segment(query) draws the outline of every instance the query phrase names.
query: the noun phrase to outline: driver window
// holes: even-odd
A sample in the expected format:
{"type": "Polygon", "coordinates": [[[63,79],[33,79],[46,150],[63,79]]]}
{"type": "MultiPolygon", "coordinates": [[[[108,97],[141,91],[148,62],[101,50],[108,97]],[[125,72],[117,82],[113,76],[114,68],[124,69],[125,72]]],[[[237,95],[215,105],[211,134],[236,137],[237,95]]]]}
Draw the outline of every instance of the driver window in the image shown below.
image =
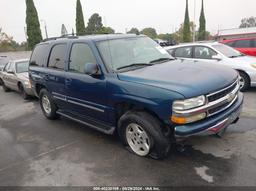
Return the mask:
{"type": "Polygon", "coordinates": [[[195,58],[200,59],[212,59],[212,56],[217,55],[217,53],[211,49],[207,47],[199,46],[200,47],[195,47],[195,58]]]}
{"type": "Polygon", "coordinates": [[[74,43],[72,47],[70,56],[69,71],[77,72],[80,73],[84,73],[84,65],[87,63],[95,63],[96,65],[96,60],[90,48],[87,44],[81,43],[74,43]]]}

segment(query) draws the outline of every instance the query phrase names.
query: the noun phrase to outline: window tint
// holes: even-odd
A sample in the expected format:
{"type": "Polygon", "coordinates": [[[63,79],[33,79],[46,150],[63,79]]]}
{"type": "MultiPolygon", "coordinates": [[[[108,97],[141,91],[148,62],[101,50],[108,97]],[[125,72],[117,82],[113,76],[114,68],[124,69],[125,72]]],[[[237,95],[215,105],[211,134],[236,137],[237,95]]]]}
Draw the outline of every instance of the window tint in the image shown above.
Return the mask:
{"type": "Polygon", "coordinates": [[[73,44],[70,56],[70,60],[69,69],[71,71],[82,73],[84,73],[84,65],[87,63],[95,63],[96,65],[96,60],[90,48],[87,44],[81,43],[77,43],[73,44]]]}
{"type": "Polygon", "coordinates": [[[166,51],[168,52],[171,56],[174,56],[174,49],[170,49],[166,51]]]}
{"type": "Polygon", "coordinates": [[[28,61],[23,61],[25,62],[17,62],[16,65],[16,73],[21,73],[28,72],[28,61]]]}
{"type": "Polygon", "coordinates": [[[66,50],[67,46],[66,44],[60,44],[56,45],[52,48],[49,60],[48,66],[49,68],[58,69],[64,69],[65,63],[66,50]]]}
{"type": "Polygon", "coordinates": [[[236,42],[229,42],[225,43],[225,44],[231,47],[234,47],[234,43],[236,42]]]}
{"type": "Polygon", "coordinates": [[[31,57],[30,64],[32,66],[38,66],[42,67],[45,61],[46,56],[47,58],[48,50],[48,44],[40,44],[42,45],[37,45],[34,50],[31,57]]]}
{"type": "Polygon", "coordinates": [[[177,48],[175,52],[175,57],[186,58],[192,58],[192,47],[183,47],[181,48],[177,48]]]}
{"type": "Polygon", "coordinates": [[[9,62],[10,63],[6,64],[5,68],[4,66],[4,71],[7,72],[10,67],[11,63],[9,62]]]}
{"type": "Polygon", "coordinates": [[[241,48],[251,47],[251,40],[238,40],[240,41],[236,41],[234,45],[234,47],[241,48]]]}
{"type": "Polygon", "coordinates": [[[217,55],[217,53],[211,49],[207,47],[201,46],[197,46],[199,47],[195,47],[195,58],[200,59],[212,59],[213,54],[214,55],[217,55]]]}

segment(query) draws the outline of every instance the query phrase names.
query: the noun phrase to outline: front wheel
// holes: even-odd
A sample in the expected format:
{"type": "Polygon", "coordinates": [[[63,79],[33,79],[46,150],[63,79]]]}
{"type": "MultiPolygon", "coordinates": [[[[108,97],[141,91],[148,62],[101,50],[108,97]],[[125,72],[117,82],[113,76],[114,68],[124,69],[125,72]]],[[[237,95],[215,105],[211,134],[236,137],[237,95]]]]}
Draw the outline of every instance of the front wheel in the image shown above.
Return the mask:
{"type": "Polygon", "coordinates": [[[56,119],[58,118],[58,114],[56,113],[57,109],[57,107],[54,102],[50,94],[46,89],[42,89],[40,92],[39,96],[39,100],[41,108],[43,112],[43,113],[46,117],[47,118],[51,120],[56,119]]]}
{"type": "Polygon", "coordinates": [[[167,156],[171,147],[171,139],[165,135],[161,128],[163,128],[160,122],[154,117],[148,113],[141,111],[129,111],[123,115],[120,119],[118,123],[118,132],[121,139],[125,146],[128,146],[129,150],[130,150],[137,155],[142,157],[149,156],[156,159],[162,159],[167,156]]]}
{"type": "Polygon", "coordinates": [[[240,91],[244,92],[248,90],[250,87],[250,80],[249,76],[245,73],[243,72],[239,72],[240,78],[240,91]]]}
{"type": "Polygon", "coordinates": [[[26,100],[28,100],[29,96],[26,92],[23,86],[23,85],[20,84],[19,87],[19,89],[23,99],[26,100]]]}

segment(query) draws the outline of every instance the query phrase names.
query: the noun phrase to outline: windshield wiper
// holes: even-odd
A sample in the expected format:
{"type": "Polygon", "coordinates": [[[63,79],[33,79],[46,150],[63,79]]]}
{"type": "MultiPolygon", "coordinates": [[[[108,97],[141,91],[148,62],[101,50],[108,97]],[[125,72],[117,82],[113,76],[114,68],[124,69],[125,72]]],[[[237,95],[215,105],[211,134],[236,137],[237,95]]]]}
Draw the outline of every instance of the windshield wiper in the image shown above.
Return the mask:
{"type": "Polygon", "coordinates": [[[132,67],[137,67],[144,66],[142,67],[152,66],[152,64],[148,63],[135,63],[125,66],[123,66],[116,69],[119,70],[132,67]]]}
{"type": "Polygon", "coordinates": [[[161,58],[154,60],[150,61],[150,63],[155,63],[160,62],[173,60],[173,58],[161,58]]]}

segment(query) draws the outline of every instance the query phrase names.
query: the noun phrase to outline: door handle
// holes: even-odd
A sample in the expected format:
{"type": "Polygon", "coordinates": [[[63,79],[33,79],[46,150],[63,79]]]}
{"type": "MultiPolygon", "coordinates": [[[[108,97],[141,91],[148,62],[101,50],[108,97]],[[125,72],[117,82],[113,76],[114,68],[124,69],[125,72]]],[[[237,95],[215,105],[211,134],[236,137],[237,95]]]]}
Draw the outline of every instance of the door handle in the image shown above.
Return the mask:
{"type": "Polygon", "coordinates": [[[70,78],[66,78],[65,80],[65,84],[68,85],[70,85],[72,81],[72,79],[70,78]]]}
{"type": "Polygon", "coordinates": [[[46,74],[44,77],[45,81],[48,81],[49,79],[49,74],[46,74]]]}

